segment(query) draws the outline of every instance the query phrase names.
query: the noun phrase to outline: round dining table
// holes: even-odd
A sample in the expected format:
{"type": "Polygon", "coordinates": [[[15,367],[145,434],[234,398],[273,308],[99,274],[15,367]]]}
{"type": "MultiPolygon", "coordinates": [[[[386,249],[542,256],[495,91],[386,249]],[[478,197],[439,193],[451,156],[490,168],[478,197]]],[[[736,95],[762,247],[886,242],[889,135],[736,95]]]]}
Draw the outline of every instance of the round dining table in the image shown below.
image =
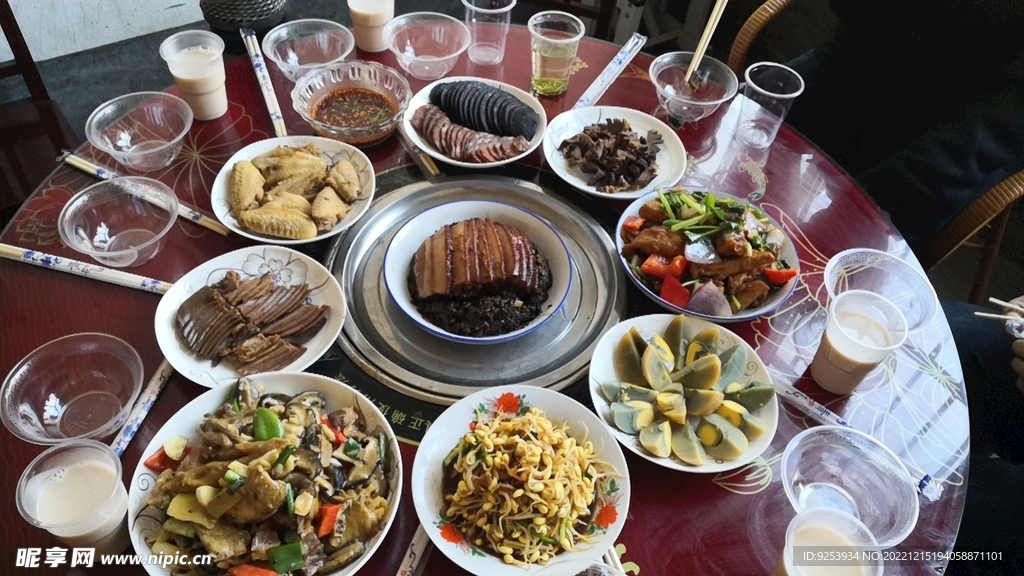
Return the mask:
{"type": "MultiPolygon", "coordinates": [[[[947,565],[939,553],[951,550],[956,539],[967,488],[969,429],[962,371],[948,323],[940,311],[929,325],[913,334],[853,395],[841,397],[825,392],[811,379],[808,368],[825,327],[828,296],[822,278],[829,257],[853,246],[888,251],[919,267],[918,261],[884,214],[843,170],[811,142],[785,124],[769,149],[751,150],[733,140],[739,108],[735,100],[699,122],[673,126],[687,150],[687,168],[680,184],[724,190],[753,202],[780,223],[798,250],[800,275],[796,289],[782,306],[755,319],[726,325],[754,348],[776,383],[792,385],[890,448],[925,485],[919,496],[920,514],[914,531],[894,550],[908,553],[886,565],[886,574],[937,574],[947,565]]],[[[627,519],[615,548],[627,573],[650,576],[684,574],[762,575],[770,573],[783,547],[786,527],[796,513],[785,494],[781,460],[789,439],[818,422],[788,402],[782,402],[777,432],[765,452],[743,467],[714,475],[671,471],[626,451],[632,492],[627,519]]],[[[22,357],[50,340],[77,332],[107,332],[132,344],[144,360],[147,381],[163,360],[154,332],[154,314],[161,295],[9,260],[0,260],[0,374],[7,374],[22,357]]],[[[145,175],[171,185],[181,201],[210,212],[210,187],[227,160],[244,146],[273,136],[272,126],[250,61],[241,57],[226,64],[229,109],[221,119],[193,123],[180,154],[171,166],[145,175]]],[[[50,534],[26,523],[16,510],[14,491],[22,470],[45,447],[22,442],[5,429],[0,431],[5,464],[0,472],[0,574],[142,574],[139,566],[45,564],[47,549],[64,546],[50,534]],[[40,568],[23,566],[34,547],[40,568]]],[[[401,442],[405,476],[408,480],[420,438],[445,407],[383,384],[336,344],[309,370],[345,381],[368,396],[389,419],[401,442]]],[[[92,175],[60,165],[26,202],[0,236],[3,243],[64,258],[87,259],[60,243],[56,217],[70,197],[96,181],[92,175]]],[[[223,236],[180,218],[157,257],[130,272],[172,283],[207,260],[256,243],[235,234],[223,236]]],[[[514,165],[479,172],[437,163],[444,175],[487,174],[532,182],[548,193],[586,208],[611,236],[625,202],[588,196],[553,175],[539,149],[514,165]]],[[[122,457],[126,484],[145,455],[143,450],[165,421],[207,389],[174,373],[122,457]]],[[[496,66],[476,66],[463,54],[449,76],[479,76],[530,90],[530,35],[525,27],[511,27],[503,62],[496,66]]],[[[572,107],[620,47],[585,37],[580,46],[566,94],[540,98],[549,120],[572,107]]],[[[418,524],[407,480],[390,533],[359,574],[382,576],[398,573],[418,524]]],[[[652,58],[643,52],[629,63],[597,104],[629,107],[664,118],[647,70],[652,58]]],[[[396,188],[425,179],[397,135],[365,150],[377,175],[378,201],[396,188]]],[[[272,64],[268,65],[289,134],[313,134],[311,129],[291,107],[292,84],[272,64]]],[[[631,285],[626,294],[628,317],[663,311],[631,285]]],[[[421,573],[434,576],[465,573],[435,549],[421,573]]],[[[330,239],[298,247],[325,263],[345,258],[330,239]]],[[[124,174],[132,173],[87,143],[76,154],[124,174]]],[[[585,372],[562,392],[590,406],[585,372]]],[[[352,56],[401,69],[391,53],[371,54],[358,51],[352,56]]],[[[428,83],[408,77],[413,93],[428,83]]]]}

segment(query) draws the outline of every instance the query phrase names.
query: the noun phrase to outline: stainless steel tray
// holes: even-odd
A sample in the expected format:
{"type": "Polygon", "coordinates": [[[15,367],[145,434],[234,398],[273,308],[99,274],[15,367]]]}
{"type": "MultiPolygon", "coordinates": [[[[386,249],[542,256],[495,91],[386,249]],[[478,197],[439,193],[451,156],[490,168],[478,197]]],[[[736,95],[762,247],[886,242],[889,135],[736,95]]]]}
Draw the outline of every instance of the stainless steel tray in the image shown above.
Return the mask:
{"type": "Polygon", "coordinates": [[[596,220],[581,209],[529,182],[497,176],[450,177],[433,182],[417,182],[379,196],[365,215],[332,245],[324,261],[341,285],[348,303],[347,317],[338,343],[357,365],[380,382],[409,396],[440,404],[450,404],[483,388],[517,382],[560,390],[580,378],[588,369],[590,357],[599,337],[626,314],[626,283],[611,239],[596,220]],[[557,315],[534,332],[506,343],[490,345],[460,344],[439,338],[421,329],[402,312],[388,293],[382,275],[384,252],[397,230],[414,215],[445,202],[490,199],[518,205],[546,219],[563,238],[575,265],[573,281],[567,300],[557,315]]]}

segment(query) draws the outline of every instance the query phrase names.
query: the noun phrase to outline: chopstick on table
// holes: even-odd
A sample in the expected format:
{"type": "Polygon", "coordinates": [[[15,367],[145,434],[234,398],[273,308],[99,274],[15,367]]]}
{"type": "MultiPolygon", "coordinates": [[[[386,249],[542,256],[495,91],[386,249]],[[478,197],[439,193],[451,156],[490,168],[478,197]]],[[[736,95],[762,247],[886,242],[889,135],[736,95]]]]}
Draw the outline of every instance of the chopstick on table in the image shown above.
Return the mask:
{"type": "Polygon", "coordinates": [[[605,554],[603,557],[605,564],[625,574],[625,570],[617,551],[613,545],[605,554]]]}
{"type": "Polygon", "coordinates": [[[404,557],[396,576],[416,576],[422,572],[426,564],[426,560],[429,556],[432,550],[429,538],[421,525],[417,525],[416,531],[407,549],[404,557]]]}
{"type": "Polygon", "coordinates": [[[692,75],[698,68],[726,6],[728,0],[716,0],[716,3],[712,10],[707,24],[702,36],[699,41],[685,75],[684,82],[689,83],[692,75]]]}
{"type": "Polygon", "coordinates": [[[610,86],[621,74],[624,69],[643,47],[647,41],[647,37],[638,33],[634,33],[613,58],[575,104],[572,109],[587,107],[597,102],[604,94],[610,86]]]}
{"type": "MultiPolygon", "coordinates": [[[[111,180],[121,177],[117,173],[76,155],[72,152],[66,150],[61,158],[66,164],[103,180],[111,180]]],[[[179,200],[178,211],[178,216],[193,222],[221,235],[227,236],[231,230],[221,223],[179,200]]]]}
{"type": "Polygon", "coordinates": [[[987,313],[978,311],[974,311],[974,316],[982,318],[999,320],[1006,321],[1024,321],[1024,318],[1017,316],[999,314],[987,313]]]}
{"type": "Polygon", "coordinates": [[[163,389],[174,370],[165,358],[159,366],[157,370],[140,394],[125,423],[111,444],[112,449],[120,456],[122,455],[142,423],[148,414],[160,393],[163,389]]]}
{"type": "Polygon", "coordinates": [[[282,114],[272,82],[266,67],[265,61],[253,30],[240,28],[239,31],[248,52],[271,119],[273,123],[275,134],[279,137],[288,136],[282,114]]]}
{"type": "Polygon", "coordinates": [[[123,286],[161,294],[169,290],[173,284],[118,270],[96,265],[21,247],[0,243],[0,257],[21,262],[123,286]]]}
{"type": "Polygon", "coordinates": [[[989,302],[999,305],[1024,315],[1024,306],[1022,306],[1008,302],[1003,301],[996,298],[990,297],[989,302]]]}

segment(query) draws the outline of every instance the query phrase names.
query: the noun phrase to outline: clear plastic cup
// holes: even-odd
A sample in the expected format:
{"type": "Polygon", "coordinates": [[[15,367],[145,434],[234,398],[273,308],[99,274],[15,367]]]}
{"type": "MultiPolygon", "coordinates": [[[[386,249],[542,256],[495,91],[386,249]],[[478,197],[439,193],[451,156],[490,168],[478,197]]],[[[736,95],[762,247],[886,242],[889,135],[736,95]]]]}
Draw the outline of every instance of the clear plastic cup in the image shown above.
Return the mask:
{"type": "Polygon", "coordinates": [[[744,99],[741,106],[739,122],[735,136],[738,141],[752,148],[767,148],[772,144],[793,102],[804,91],[804,82],[797,72],[781,64],[770,62],[761,62],[750,65],[745,72],[746,84],[743,91],[744,99]]]}
{"type": "Polygon", "coordinates": [[[516,0],[462,0],[465,10],[465,21],[470,31],[471,38],[468,50],[468,56],[471,62],[482,65],[496,65],[502,62],[511,18],[511,11],[516,4],[516,0]]]}
{"type": "Polygon", "coordinates": [[[94,548],[97,554],[115,554],[123,551],[131,545],[127,527],[127,492],[123,483],[121,463],[115,452],[108,446],[94,440],[71,440],[50,448],[31,462],[20,478],[16,492],[16,503],[21,516],[32,525],[46,530],[71,548],[94,548]]]}
{"type": "Polygon", "coordinates": [[[353,24],[352,30],[357,48],[366,52],[375,53],[383,52],[388,48],[383,36],[384,27],[395,17],[395,0],[347,0],[347,4],[353,24]]]}
{"type": "Polygon", "coordinates": [[[852,393],[866,376],[872,371],[894,350],[902,346],[908,336],[908,327],[906,319],[898,308],[881,295],[865,290],[849,290],[834,297],[829,306],[827,324],[820,344],[810,366],[811,375],[820,387],[832,393],[844,395],[852,393]]]}
{"type": "Polygon", "coordinates": [[[878,549],[878,542],[868,527],[858,519],[842,511],[826,508],[816,508],[801,512],[790,522],[786,534],[784,549],[771,576],[809,576],[814,574],[881,576],[884,564],[878,549]]]}
{"type": "Polygon", "coordinates": [[[531,36],[531,48],[532,64],[531,87],[533,91],[542,96],[558,96],[566,91],[580,41],[585,32],[585,26],[580,19],[569,13],[557,11],[543,11],[535,14],[527,21],[531,36]]]}
{"type": "Polygon", "coordinates": [[[189,104],[196,120],[208,121],[221,117],[226,113],[228,105],[225,83],[226,79],[223,57],[224,41],[212,32],[200,30],[189,30],[174,34],[163,41],[159,49],[161,57],[166,61],[175,83],[184,100],[189,104]]]}

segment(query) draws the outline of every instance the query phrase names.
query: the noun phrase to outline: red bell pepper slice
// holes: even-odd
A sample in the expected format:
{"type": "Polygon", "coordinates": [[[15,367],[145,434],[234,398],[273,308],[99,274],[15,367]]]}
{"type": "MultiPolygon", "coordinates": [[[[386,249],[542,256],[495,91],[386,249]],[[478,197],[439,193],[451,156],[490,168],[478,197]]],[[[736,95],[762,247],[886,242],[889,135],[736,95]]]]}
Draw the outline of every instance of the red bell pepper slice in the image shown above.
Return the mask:
{"type": "Polygon", "coordinates": [[[180,461],[176,461],[170,458],[166,453],[163,447],[160,447],[157,452],[144,461],[144,465],[151,470],[157,473],[160,473],[168,469],[176,469],[180,463],[180,461]]]}
{"type": "Polygon", "coordinates": [[[688,263],[683,255],[678,255],[671,259],[665,256],[655,254],[651,254],[644,262],[641,266],[641,271],[646,275],[650,277],[664,278],[668,277],[679,278],[685,270],[688,263]]]}
{"type": "Polygon", "coordinates": [[[230,576],[278,576],[278,573],[274,570],[254,566],[246,564],[238,564],[228,569],[227,574],[230,576]]]}
{"type": "Polygon", "coordinates": [[[764,269],[764,276],[769,283],[775,286],[781,286],[787,283],[791,279],[798,275],[798,271],[796,268],[791,268],[787,269],[764,269]]]}
{"type": "Polygon", "coordinates": [[[337,521],[341,506],[340,504],[324,503],[320,507],[320,522],[317,531],[317,537],[322,538],[331,534],[337,521]]]}
{"type": "Polygon", "coordinates": [[[623,224],[623,229],[631,231],[640,231],[646,222],[646,219],[635,215],[627,216],[623,224]]]}
{"type": "Polygon", "coordinates": [[[334,445],[339,445],[343,444],[346,440],[345,435],[336,427],[332,424],[327,416],[321,416],[321,423],[329,429],[334,434],[335,440],[334,445]]]}
{"type": "Polygon", "coordinates": [[[663,300],[681,309],[685,309],[689,303],[691,295],[690,291],[674,278],[666,277],[663,281],[659,296],[663,300]]]}

